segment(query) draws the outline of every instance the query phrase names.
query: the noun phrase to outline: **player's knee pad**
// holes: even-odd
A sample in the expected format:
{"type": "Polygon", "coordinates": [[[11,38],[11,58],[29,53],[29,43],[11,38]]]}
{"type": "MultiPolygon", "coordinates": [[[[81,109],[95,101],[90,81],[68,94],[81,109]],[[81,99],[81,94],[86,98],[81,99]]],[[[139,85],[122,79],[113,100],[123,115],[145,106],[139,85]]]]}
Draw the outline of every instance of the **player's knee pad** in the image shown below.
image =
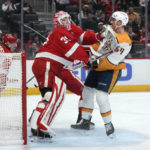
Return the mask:
{"type": "Polygon", "coordinates": [[[89,120],[91,117],[94,107],[94,100],[96,89],[85,86],[83,90],[82,97],[83,97],[82,106],[82,118],[89,120]]]}
{"type": "Polygon", "coordinates": [[[96,96],[96,100],[100,108],[100,111],[103,112],[108,112],[106,111],[110,110],[110,106],[108,97],[108,93],[103,91],[97,90],[96,96]]]}
{"type": "Polygon", "coordinates": [[[82,95],[79,100],[78,105],[79,108],[82,107],[82,102],[83,100],[82,95]]]}
{"type": "Polygon", "coordinates": [[[94,105],[94,99],[96,91],[96,89],[85,86],[83,90],[82,97],[83,99],[82,103],[82,107],[89,108],[93,109],[94,105]]]}

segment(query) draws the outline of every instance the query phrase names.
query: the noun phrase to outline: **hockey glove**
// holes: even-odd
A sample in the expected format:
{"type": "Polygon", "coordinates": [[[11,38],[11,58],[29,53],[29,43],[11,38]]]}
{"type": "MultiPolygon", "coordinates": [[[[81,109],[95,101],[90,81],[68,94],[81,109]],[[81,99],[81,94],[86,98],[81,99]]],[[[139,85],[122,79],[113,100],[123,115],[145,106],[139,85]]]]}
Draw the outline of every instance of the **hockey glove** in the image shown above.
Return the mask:
{"type": "Polygon", "coordinates": [[[106,36],[106,26],[104,25],[101,31],[97,33],[96,34],[96,38],[99,43],[103,38],[107,37],[106,36]]]}

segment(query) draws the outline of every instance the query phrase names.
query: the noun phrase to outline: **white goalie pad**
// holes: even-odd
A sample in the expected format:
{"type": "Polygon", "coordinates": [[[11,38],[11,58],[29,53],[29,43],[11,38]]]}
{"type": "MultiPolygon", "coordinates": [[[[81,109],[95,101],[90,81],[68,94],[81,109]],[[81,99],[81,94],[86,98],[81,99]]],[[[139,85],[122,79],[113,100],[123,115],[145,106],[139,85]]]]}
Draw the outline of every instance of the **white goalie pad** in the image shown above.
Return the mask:
{"type": "Polygon", "coordinates": [[[38,120],[40,121],[39,123],[41,124],[48,129],[49,129],[50,126],[54,120],[56,116],[56,115],[60,109],[64,100],[66,91],[66,85],[62,80],[55,76],[55,81],[54,81],[52,94],[48,103],[45,107],[44,110],[41,115],[40,115],[38,120]]]}

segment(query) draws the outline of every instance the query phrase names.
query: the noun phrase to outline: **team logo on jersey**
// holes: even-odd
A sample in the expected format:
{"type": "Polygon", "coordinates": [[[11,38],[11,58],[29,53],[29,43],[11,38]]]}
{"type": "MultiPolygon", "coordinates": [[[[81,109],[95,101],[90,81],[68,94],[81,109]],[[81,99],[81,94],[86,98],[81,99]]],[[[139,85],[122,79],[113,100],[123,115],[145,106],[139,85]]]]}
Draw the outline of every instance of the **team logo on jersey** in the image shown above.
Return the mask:
{"type": "Polygon", "coordinates": [[[62,41],[64,41],[65,45],[66,44],[70,41],[72,40],[69,39],[65,36],[64,36],[59,39],[62,41]]]}

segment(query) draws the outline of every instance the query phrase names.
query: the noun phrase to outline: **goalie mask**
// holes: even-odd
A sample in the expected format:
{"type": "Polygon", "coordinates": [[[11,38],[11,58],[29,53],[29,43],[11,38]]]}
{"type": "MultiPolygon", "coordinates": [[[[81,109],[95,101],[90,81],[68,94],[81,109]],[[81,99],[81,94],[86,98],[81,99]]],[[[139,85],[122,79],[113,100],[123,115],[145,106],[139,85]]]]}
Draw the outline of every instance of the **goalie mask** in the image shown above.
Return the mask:
{"type": "Polygon", "coordinates": [[[70,15],[66,12],[62,11],[58,11],[60,12],[55,13],[53,19],[53,24],[55,28],[59,27],[63,27],[67,29],[68,30],[72,29],[71,28],[71,26],[70,15]]]}
{"type": "Polygon", "coordinates": [[[113,13],[111,17],[111,20],[109,21],[115,20],[116,22],[121,21],[122,21],[122,24],[120,26],[116,25],[116,27],[126,26],[129,20],[128,15],[124,12],[121,11],[117,11],[113,13]]]}

